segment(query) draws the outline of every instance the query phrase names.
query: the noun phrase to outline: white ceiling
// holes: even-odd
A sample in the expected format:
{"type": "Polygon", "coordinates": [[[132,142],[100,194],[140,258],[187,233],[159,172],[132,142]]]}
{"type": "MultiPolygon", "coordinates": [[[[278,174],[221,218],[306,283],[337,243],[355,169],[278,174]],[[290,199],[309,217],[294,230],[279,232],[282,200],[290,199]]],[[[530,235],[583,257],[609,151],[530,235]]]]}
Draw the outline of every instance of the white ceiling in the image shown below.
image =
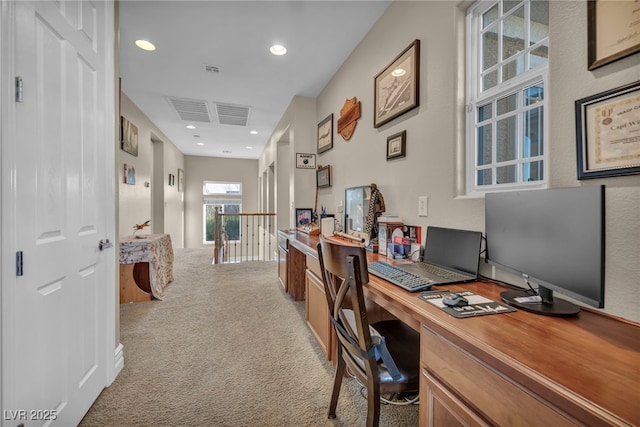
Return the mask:
{"type": "Polygon", "coordinates": [[[120,1],[120,69],[123,91],[176,146],[186,155],[258,159],[274,129],[294,96],[316,97],[389,5],[390,1],[151,1],[126,1],[120,1]],[[169,97],[204,101],[211,113],[212,123],[191,122],[181,119],[169,101],[169,97]],[[247,126],[218,124],[215,106],[219,103],[251,107],[247,126]],[[134,45],[136,39],[147,39],[156,45],[155,52],[145,52],[134,45]],[[287,54],[279,57],[271,54],[268,49],[274,42],[287,47],[287,54]],[[205,73],[204,64],[220,67],[220,74],[205,73]],[[187,124],[195,124],[196,130],[186,129],[187,124]],[[251,130],[259,131],[257,135],[249,134],[251,130]]]}

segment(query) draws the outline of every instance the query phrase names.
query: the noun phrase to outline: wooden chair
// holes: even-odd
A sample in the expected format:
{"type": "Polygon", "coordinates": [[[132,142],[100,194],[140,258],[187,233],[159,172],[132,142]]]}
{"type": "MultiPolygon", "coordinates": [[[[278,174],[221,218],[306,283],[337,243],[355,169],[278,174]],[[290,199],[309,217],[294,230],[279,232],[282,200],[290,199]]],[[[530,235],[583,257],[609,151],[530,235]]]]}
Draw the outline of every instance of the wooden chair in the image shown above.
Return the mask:
{"type": "Polygon", "coordinates": [[[381,394],[394,393],[417,393],[419,389],[419,334],[399,320],[386,320],[369,325],[362,284],[369,283],[365,248],[345,245],[322,239],[318,245],[318,252],[330,317],[338,338],[336,370],[328,417],[336,418],[336,408],[342,381],[346,367],[366,387],[368,403],[367,427],[377,426],[379,422],[381,394]]]}

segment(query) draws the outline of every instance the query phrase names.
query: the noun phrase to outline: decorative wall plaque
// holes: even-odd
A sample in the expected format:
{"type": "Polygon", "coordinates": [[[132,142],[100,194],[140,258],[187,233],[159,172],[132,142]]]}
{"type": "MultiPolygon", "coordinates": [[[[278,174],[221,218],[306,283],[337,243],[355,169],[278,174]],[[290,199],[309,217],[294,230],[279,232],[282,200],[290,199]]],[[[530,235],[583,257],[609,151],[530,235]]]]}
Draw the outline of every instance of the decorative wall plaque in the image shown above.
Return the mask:
{"type": "Polygon", "coordinates": [[[339,134],[347,141],[351,138],[355,130],[357,124],[357,120],[361,117],[361,102],[355,97],[347,99],[340,111],[341,115],[337,122],[337,129],[339,134]]]}

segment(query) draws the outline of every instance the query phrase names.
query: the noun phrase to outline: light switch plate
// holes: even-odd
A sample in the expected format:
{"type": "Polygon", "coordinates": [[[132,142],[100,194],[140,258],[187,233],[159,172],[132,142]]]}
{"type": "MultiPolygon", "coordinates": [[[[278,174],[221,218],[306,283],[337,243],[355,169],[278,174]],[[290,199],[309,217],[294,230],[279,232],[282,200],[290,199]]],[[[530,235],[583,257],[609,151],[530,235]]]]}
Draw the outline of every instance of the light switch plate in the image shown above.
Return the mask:
{"type": "Polygon", "coordinates": [[[427,217],[428,215],[428,197],[426,196],[420,196],[418,200],[418,215],[423,217],[427,217]]]}

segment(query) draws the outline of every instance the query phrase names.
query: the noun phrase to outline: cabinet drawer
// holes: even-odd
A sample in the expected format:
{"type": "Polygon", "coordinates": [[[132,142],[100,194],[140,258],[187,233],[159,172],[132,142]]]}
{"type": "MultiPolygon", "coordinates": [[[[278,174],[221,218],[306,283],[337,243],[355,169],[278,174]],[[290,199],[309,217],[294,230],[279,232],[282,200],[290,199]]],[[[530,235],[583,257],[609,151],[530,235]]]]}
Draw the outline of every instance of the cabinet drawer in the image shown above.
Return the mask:
{"type": "Polygon", "coordinates": [[[307,269],[312,271],[317,277],[320,281],[322,280],[322,276],[321,269],[318,258],[314,257],[310,255],[307,255],[306,263],[307,269]]]}
{"type": "Polygon", "coordinates": [[[451,342],[423,326],[421,338],[421,364],[428,374],[447,389],[469,408],[472,409],[491,424],[505,426],[569,426],[578,425],[572,418],[553,407],[551,403],[542,400],[522,386],[517,384],[461,349],[451,342]]]}

